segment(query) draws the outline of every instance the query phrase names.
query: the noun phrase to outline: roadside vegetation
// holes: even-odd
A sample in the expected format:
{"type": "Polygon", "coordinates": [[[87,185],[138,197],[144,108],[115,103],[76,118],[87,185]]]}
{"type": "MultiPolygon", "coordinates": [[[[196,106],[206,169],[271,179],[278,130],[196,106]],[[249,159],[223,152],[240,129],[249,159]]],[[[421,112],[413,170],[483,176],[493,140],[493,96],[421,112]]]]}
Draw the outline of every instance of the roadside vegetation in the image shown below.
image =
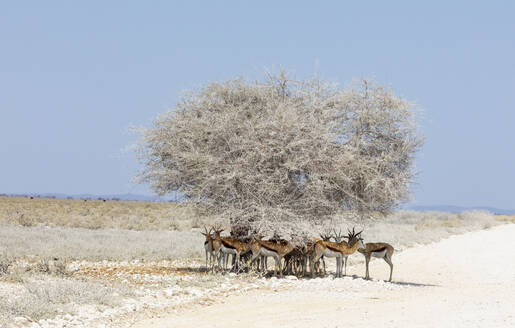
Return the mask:
{"type": "MultiPolygon", "coordinates": [[[[115,201],[67,200],[56,199],[0,197],[0,322],[6,326],[22,326],[34,322],[51,326],[77,325],[84,325],[89,318],[105,319],[118,313],[129,313],[146,308],[181,306],[190,302],[210,303],[213,296],[260,287],[270,283],[257,274],[229,275],[208,275],[203,271],[204,261],[203,237],[200,233],[206,223],[194,217],[189,209],[181,204],[115,201]]],[[[383,219],[357,222],[366,241],[388,241],[398,250],[438,241],[452,235],[489,228],[493,226],[515,221],[515,216],[497,216],[484,212],[467,212],[459,214],[432,212],[398,211],[383,219]]],[[[363,262],[363,257],[357,254],[349,258],[350,265],[363,262]]],[[[329,271],[334,270],[332,260],[328,260],[329,271]]],[[[221,222],[227,226],[230,222],[221,222]]]]}

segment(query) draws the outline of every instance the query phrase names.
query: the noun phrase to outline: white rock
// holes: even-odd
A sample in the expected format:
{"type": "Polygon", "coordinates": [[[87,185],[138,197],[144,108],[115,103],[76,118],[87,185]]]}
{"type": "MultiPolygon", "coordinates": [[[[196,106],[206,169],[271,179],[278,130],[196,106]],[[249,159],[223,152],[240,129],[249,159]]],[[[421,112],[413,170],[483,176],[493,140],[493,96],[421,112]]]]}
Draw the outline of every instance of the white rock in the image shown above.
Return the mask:
{"type": "Polygon", "coordinates": [[[202,296],[203,294],[203,292],[197,289],[190,289],[192,290],[187,291],[191,294],[195,296],[202,296]]]}
{"type": "Polygon", "coordinates": [[[40,324],[41,327],[44,328],[48,328],[52,326],[45,320],[46,321],[41,321],[40,324]]]}
{"type": "Polygon", "coordinates": [[[69,264],[67,268],[68,271],[71,272],[75,272],[79,270],[80,268],[80,264],[75,262],[70,264],[69,264]]]}
{"type": "Polygon", "coordinates": [[[24,317],[15,317],[14,320],[17,323],[24,324],[22,323],[27,323],[28,321],[29,320],[24,317]]]}

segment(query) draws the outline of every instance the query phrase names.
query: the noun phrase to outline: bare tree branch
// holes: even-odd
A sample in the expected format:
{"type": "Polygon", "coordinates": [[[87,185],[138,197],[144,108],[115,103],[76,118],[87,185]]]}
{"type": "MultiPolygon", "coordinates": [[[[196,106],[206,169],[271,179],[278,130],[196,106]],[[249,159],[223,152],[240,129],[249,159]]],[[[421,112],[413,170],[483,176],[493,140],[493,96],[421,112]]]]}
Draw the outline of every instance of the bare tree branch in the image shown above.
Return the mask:
{"type": "Polygon", "coordinates": [[[259,230],[298,231],[301,222],[321,222],[343,212],[368,213],[386,213],[409,197],[409,187],[414,175],[413,163],[414,155],[423,143],[423,138],[417,128],[412,104],[394,95],[392,91],[364,79],[351,88],[343,90],[323,80],[292,81],[283,70],[277,75],[268,74],[268,79],[263,82],[250,83],[240,78],[223,83],[210,83],[198,91],[185,96],[174,109],[157,117],[150,129],[140,129],[142,137],[139,153],[144,168],[139,180],[150,184],[159,195],[175,191],[180,192],[202,212],[208,215],[231,217],[233,221],[259,230]]]}

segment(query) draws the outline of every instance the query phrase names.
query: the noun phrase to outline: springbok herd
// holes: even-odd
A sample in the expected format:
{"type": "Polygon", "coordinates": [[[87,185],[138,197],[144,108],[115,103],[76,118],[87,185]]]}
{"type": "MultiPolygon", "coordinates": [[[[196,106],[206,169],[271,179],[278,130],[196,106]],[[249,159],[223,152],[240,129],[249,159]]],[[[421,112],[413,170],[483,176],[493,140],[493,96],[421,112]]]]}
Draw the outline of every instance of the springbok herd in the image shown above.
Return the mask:
{"type": "Polygon", "coordinates": [[[283,273],[289,275],[306,276],[308,265],[312,277],[321,272],[320,262],[325,275],[325,264],[324,257],[334,257],[336,261],[336,277],[342,277],[342,264],[344,263],[344,275],[346,275],[347,257],[357,251],[365,256],[366,264],[366,273],[365,278],[369,280],[369,262],[372,257],[384,259],[390,267],[390,273],[389,282],[392,278],[393,265],[391,261],[394,249],[391,245],[383,242],[371,243],[364,243],[361,235],[362,231],[356,233],[354,228],[345,236],[333,230],[333,234],[320,235],[320,238],[312,237],[301,242],[293,240],[289,241],[277,238],[262,240],[261,235],[255,234],[245,238],[236,238],[232,236],[221,236],[222,229],[215,227],[208,229],[204,226],[204,232],[200,232],[205,236],[204,246],[206,254],[206,271],[211,266],[211,272],[215,272],[215,269],[223,272],[227,270],[229,255],[233,255],[232,268],[235,272],[248,271],[255,269],[265,273],[267,269],[267,258],[271,257],[275,260],[274,275],[278,274],[282,277],[283,273]]]}

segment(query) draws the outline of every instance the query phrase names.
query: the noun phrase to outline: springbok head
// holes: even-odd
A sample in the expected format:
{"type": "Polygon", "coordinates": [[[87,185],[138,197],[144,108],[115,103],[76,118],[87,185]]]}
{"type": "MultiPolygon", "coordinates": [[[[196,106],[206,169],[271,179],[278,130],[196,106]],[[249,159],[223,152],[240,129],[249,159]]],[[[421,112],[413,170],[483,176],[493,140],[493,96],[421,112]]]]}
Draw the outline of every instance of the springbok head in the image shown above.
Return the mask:
{"type": "Polygon", "coordinates": [[[206,226],[205,228],[204,226],[204,232],[201,231],[200,233],[206,237],[206,240],[210,239],[208,238],[213,238],[211,234],[211,229],[212,231],[211,227],[208,231],[206,226]]]}
{"type": "Polygon", "coordinates": [[[222,232],[225,230],[218,225],[215,225],[214,227],[213,225],[211,229],[214,231],[215,237],[220,237],[221,232],[222,232]]]}
{"type": "Polygon", "coordinates": [[[354,243],[359,242],[361,248],[365,248],[363,241],[363,239],[361,236],[362,230],[356,233],[355,230],[354,226],[352,229],[352,233],[348,228],[348,234],[347,236],[349,245],[354,245],[354,243]]]}
{"type": "Polygon", "coordinates": [[[330,233],[320,233],[319,235],[322,240],[326,241],[330,241],[330,240],[332,236],[331,237],[330,233]]]}
{"type": "Polygon", "coordinates": [[[344,236],[340,228],[338,232],[336,232],[336,229],[333,229],[332,236],[334,239],[336,243],[341,243],[343,239],[347,238],[347,236],[344,236]]]}

